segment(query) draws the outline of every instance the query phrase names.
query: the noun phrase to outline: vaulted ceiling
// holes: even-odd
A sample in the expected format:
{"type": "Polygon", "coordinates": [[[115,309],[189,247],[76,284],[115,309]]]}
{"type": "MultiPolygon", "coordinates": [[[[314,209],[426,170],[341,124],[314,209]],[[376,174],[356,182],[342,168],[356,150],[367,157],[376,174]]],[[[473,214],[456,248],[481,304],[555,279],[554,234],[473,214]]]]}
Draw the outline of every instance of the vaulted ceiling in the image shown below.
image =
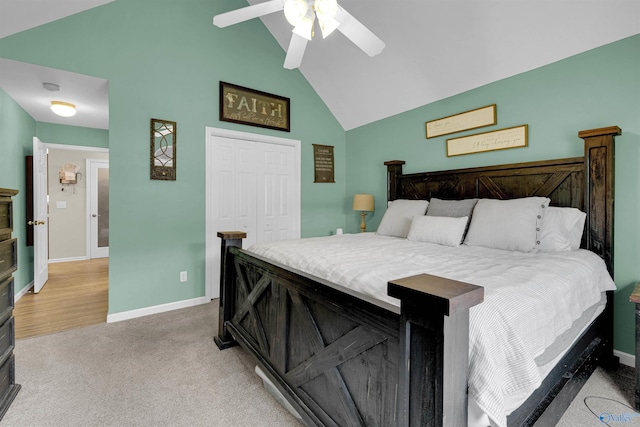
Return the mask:
{"type": "MultiPolygon", "coordinates": [[[[325,40],[317,36],[308,44],[300,70],[344,128],[348,130],[496,81],[537,68],[579,53],[640,33],[640,1],[635,0],[338,0],[341,5],[385,42],[386,46],[380,55],[370,58],[337,31],[325,40]]],[[[104,0],[0,0],[0,38],[111,1],[104,0]]],[[[291,28],[280,11],[260,18],[285,51],[289,44],[291,28]]],[[[236,9],[239,2],[222,2],[220,12],[236,9]]],[[[7,68],[0,68],[0,84],[7,68]]],[[[264,0],[248,0],[248,4],[255,4],[264,0]]],[[[215,27],[211,31],[226,31],[215,27]]]]}

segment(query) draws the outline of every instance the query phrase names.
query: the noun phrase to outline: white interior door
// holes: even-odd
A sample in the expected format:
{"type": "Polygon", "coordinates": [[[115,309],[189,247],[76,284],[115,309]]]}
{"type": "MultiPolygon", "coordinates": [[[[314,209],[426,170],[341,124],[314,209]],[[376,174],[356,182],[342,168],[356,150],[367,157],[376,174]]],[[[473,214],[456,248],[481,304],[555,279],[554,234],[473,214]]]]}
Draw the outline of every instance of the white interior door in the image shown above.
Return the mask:
{"type": "Polygon", "coordinates": [[[33,195],[34,217],[32,226],[34,227],[34,292],[38,294],[48,280],[48,220],[47,167],[47,149],[44,143],[34,136],[33,141],[33,195]]]}
{"type": "Polygon", "coordinates": [[[247,232],[247,245],[256,242],[256,177],[255,160],[256,154],[252,151],[250,142],[224,138],[216,138],[214,150],[219,154],[215,157],[212,165],[213,171],[211,181],[214,203],[213,208],[209,214],[214,219],[215,225],[219,230],[235,230],[247,232]]]}
{"type": "Polygon", "coordinates": [[[295,228],[296,222],[292,215],[294,211],[292,193],[295,168],[294,163],[294,147],[284,145],[268,144],[261,144],[256,150],[258,157],[256,167],[259,172],[258,184],[259,188],[256,195],[258,208],[257,217],[257,241],[264,242],[289,239],[299,237],[299,231],[295,228]]]}
{"type": "Polygon", "coordinates": [[[300,141],[214,129],[221,134],[215,135],[212,128],[207,134],[206,181],[206,296],[212,298],[219,297],[220,263],[220,240],[216,235],[218,231],[244,231],[248,236],[243,242],[244,249],[257,242],[300,237],[300,141]]]}
{"type": "Polygon", "coordinates": [[[109,256],[109,160],[103,160],[87,159],[87,170],[89,174],[89,178],[87,181],[89,210],[88,208],[89,236],[89,248],[88,252],[90,258],[105,258],[109,256]]]}

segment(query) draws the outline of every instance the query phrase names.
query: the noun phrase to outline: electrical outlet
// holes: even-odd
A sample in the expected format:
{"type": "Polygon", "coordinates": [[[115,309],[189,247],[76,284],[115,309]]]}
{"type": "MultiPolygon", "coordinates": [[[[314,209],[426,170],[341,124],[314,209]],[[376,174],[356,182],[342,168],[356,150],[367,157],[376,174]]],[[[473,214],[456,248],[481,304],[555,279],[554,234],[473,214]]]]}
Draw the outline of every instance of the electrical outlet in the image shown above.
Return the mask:
{"type": "Polygon", "coordinates": [[[187,280],[187,271],[181,271],[180,274],[180,282],[186,282],[187,280]]]}

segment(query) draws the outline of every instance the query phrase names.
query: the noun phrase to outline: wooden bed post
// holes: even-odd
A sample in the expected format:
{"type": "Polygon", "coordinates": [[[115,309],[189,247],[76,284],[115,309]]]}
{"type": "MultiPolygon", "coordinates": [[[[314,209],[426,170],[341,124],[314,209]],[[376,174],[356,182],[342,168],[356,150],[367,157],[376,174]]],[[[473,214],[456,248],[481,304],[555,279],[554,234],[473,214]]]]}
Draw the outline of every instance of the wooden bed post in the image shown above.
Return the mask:
{"type": "Polygon", "coordinates": [[[617,126],[579,131],[578,136],[584,140],[585,152],[585,170],[588,175],[587,182],[585,206],[588,210],[587,239],[587,248],[603,258],[611,276],[614,276],[613,261],[614,185],[614,173],[615,169],[614,158],[615,154],[614,145],[615,135],[621,135],[621,129],[617,126]]]}
{"type": "Polygon", "coordinates": [[[467,382],[469,339],[469,308],[482,302],[484,297],[484,287],[424,274],[388,282],[388,295],[401,299],[399,378],[397,397],[397,408],[398,426],[404,427],[413,426],[454,427],[467,425],[467,382]]]}
{"type": "Polygon", "coordinates": [[[218,320],[218,334],[213,338],[220,351],[238,344],[227,330],[225,322],[231,320],[233,315],[234,303],[234,298],[232,274],[229,274],[234,270],[233,259],[229,255],[228,248],[233,247],[242,248],[242,239],[246,238],[246,233],[238,231],[229,231],[225,232],[218,232],[217,236],[221,238],[221,256],[220,279],[219,313],[218,320]]]}
{"type": "MultiPolygon", "coordinates": [[[[585,195],[585,209],[588,209],[587,237],[587,248],[602,257],[610,275],[614,279],[614,216],[615,136],[621,134],[621,129],[617,126],[579,131],[578,136],[584,140],[585,153],[584,157],[585,161],[586,184],[585,195]]],[[[619,358],[613,354],[614,307],[614,295],[613,291],[607,291],[607,305],[602,317],[599,327],[603,336],[611,337],[604,343],[604,351],[602,365],[607,368],[614,369],[619,365],[619,358]]]]}
{"type": "Polygon", "coordinates": [[[406,161],[396,160],[384,162],[384,165],[387,166],[387,177],[388,189],[387,187],[388,201],[396,200],[398,191],[398,182],[397,177],[402,176],[402,167],[406,161]]]}

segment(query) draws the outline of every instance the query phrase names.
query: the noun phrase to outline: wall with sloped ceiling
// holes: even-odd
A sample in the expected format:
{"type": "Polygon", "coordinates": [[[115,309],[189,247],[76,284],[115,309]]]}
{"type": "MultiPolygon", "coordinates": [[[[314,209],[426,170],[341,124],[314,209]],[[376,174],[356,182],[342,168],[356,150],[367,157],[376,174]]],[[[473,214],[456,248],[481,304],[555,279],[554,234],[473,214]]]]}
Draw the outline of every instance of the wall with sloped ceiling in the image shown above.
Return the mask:
{"type": "MultiPolygon", "coordinates": [[[[616,125],[623,129],[622,135],[616,138],[615,262],[615,281],[618,287],[615,303],[615,348],[630,354],[634,354],[634,309],[628,298],[635,284],[640,278],[640,172],[640,63],[640,35],[631,37],[507,79],[502,80],[347,132],[347,193],[366,192],[375,194],[376,209],[369,222],[369,229],[376,229],[385,210],[386,198],[386,171],[382,162],[395,159],[406,160],[405,172],[441,170],[579,156],[583,155],[583,141],[577,135],[578,131],[616,125]],[[514,126],[529,124],[529,147],[450,157],[446,156],[446,139],[514,126]],[[497,125],[426,140],[425,122],[481,107],[497,103],[497,125]]],[[[360,217],[355,213],[347,217],[347,229],[353,232],[357,230],[360,217]]]]}

